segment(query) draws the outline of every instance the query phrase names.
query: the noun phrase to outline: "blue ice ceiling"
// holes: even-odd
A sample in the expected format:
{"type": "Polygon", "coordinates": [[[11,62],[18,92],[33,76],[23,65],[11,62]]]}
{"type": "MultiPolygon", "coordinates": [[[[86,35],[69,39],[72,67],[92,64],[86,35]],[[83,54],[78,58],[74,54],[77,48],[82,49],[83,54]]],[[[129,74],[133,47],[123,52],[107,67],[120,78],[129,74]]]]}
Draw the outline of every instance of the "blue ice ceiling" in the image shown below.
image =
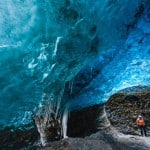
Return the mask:
{"type": "Polygon", "coordinates": [[[75,96],[63,101],[71,106],[72,110],[81,107],[86,107],[94,104],[106,102],[109,97],[114,93],[124,88],[137,85],[149,85],[150,83],[150,21],[149,2],[140,0],[124,0],[120,1],[116,0],[98,0],[93,2],[92,0],[50,0],[45,0],[41,1],[37,0],[6,0],[0,2],[0,90],[0,126],[13,125],[17,126],[25,124],[31,121],[31,117],[33,113],[42,101],[46,100],[57,104],[61,98],[64,92],[66,83],[70,82],[70,89],[72,90],[74,86],[82,87],[78,93],[75,96]],[[91,72],[92,78],[84,86],[85,75],[91,72]],[[92,76],[96,69],[96,76],[92,76]],[[80,76],[77,80],[76,81],[76,76],[80,76]],[[82,76],[83,78],[83,87],[82,84],[82,76]]]}
{"type": "MultiPolygon", "coordinates": [[[[132,30],[124,44],[120,48],[120,44],[112,49],[108,50],[107,53],[103,53],[93,62],[86,67],[81,74],[86,74],[90,76],[90,73],[92,77],[92,75],[95,70],[100,73],[95,77],[95,78],[91,80],[90,84],[87,85],[84,89],[79,92],[80,94],[76,97],[72,101],[68,103],[70,105],[71,109],[79,109],[86,106],[86,107],[95,104],[104,103],[108,100],[110,96],[119,91],[129,87],[136,86],[150,86],[150,29],[149,27],[150,25],[150,20],[147,22],[143,20],[143,17],[138,23],[137,27],[132,30]],[[145,25],[143,26],[140,25],[145,25]]],[[[72,81],[75,87],[77,83],[78,82],[82,81],[81,77],[80,76],[80,81],[76,81],[72,80],[72,81]]]]}

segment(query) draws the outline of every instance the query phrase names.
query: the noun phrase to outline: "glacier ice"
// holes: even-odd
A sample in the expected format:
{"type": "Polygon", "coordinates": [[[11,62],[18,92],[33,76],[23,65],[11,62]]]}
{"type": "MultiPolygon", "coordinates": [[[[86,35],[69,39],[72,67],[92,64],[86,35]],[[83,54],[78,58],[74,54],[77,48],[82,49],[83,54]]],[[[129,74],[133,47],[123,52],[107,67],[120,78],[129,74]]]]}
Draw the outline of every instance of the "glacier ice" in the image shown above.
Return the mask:
{"type": "MultiPolygon", "coordinates": [[[[97,57],[103,52],[107,55],[106,59],[112,54],[115,62],[120,60],[124,55],[120,51],[126,54],[126,50],[120,50],[119,48],[113,52],[112,47],[121,41],[125,41],[128,34],[137,22],[146,4],[146,0],[124,0],[120,1],[116,0],[105,0],[101,1],[83,0],[28,0],[6,0],[0,2],[0,68],[1,72],[0,77],[1,84],[0,101],[0,125],[13,125],[18,126],[31,121],[29,119],[40,103],[41,106],[48,103],[58,114],[60,107],[65,107],[65,99],[61,101],[66,83],[74,78],[83,67],[97,57]],[[112,53],[109,53],[108,49],[111,49],[112,53]]],[[[111,91],[112,87],[116,88],[116,90],[120,89],[118,83],[122,83],[126,80],[128,80],[132,73],[136,73],[139,68],[134,67],[135,72],[123,73],[126,74],[122,79],[120,74],[117,80],[111,81],[107,84],[103,80],[110,80],[112,76],[109,70],[114,68],[113,72],[123,71],[122,65],[115,68],[111,66],[116,64],[110,61],[111,62],[110,67],[107,63],[102,70],[102,74],[98,76],[100,84],[95,81],[91,82],[89,86],[93,84],[98,87],[92,91],[99,94],[91,97],[91,102],[101,102],[103,96],[106,98],[105,92],[111,91]]],[[[128,42],[132,42],[130,50],[135,52],[127,53],[131,60],[126,62],[133,64],[137,63],[138,59],[142,57],[145,63],[141,62],[141,68],[145,69],[149,62],[149,57],[145,58],[146,52],[142,54],[138,45],[133,46],[136,43],[131,33],[131,38],[128,42]],[[132,55],[137,53],[136,48],[139,48],[136,57],[132,61],[132,55]]],[[[143,28],[145,34],[149,34],[147,26],[144,29],[145,22],[141,21],[138,26],[143,28]]],[[[149,37],[144,39],[146,49],[149,51],[147,45],[149,37]]],[[[78,98],[73,102],[80,103],[80,98],[78,98]]],[[[130,70],[132,65],[127,67],[123,68],[130,70]]],[[[138,78],[135,74],[135,85],[138,78]]],[[[147,69],[146,74],[149,74],[149,69],[147,69]]],[[[141,76],[144,71],[140,70],[141,76]]],[[[86,106],[86,102],[84,101],[84,105],[86,106]]],[[[125,63],[126,59],[123,60],[125,63]]]]}

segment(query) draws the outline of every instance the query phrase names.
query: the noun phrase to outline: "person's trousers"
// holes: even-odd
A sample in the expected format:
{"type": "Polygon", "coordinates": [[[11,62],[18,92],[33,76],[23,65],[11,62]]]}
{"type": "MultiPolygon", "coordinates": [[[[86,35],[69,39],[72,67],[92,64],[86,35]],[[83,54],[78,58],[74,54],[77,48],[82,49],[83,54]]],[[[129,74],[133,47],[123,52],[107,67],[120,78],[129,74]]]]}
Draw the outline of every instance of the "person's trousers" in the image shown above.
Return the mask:
{"type": "Polygon", "coordinates": [[[145,136],[147,136],[146,129],[146,127],[142,125],[143,126],[139,126],[141,133],[142,137],[145,133],[145,136]]]}

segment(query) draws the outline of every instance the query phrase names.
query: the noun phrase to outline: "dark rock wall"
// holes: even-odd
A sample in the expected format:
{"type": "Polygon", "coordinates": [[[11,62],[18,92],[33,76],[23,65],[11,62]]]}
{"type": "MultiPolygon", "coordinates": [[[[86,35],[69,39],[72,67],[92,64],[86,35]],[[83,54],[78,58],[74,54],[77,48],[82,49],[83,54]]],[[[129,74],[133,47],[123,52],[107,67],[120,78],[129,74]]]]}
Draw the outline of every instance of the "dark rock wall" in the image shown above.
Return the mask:
{"type": "Polygon", "coordinates": [[[130,90],[124,90],[117,93],[110,97],[110,98],[106,105],[106,110],[108,118],[113,126],[117,128],[120,132],[122,132],[126,134],[139,134],[138,128],[136,124],[136,119],[140,113],[143,117],[144,117],[147,128],[148,131],[150,128],[150,88],[146,87],[148,88],[136,87],[138,88],[132,88],[130,92],[130,90]]]}

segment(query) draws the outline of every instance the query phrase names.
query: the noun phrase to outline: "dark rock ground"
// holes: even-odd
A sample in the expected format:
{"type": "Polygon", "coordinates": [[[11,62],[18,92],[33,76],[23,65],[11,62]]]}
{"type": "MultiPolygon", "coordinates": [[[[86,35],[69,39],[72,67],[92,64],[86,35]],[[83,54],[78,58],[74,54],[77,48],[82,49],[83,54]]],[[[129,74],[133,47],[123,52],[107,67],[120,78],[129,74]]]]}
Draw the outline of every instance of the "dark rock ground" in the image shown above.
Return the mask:
{"type": "Polygon", "coordinates": [[[49,146],[41,148],[36,148],[39,150],[146,150],[150,149],[150,138],[148,137],[142,137],[130,135],[125,135],[119,132],[112,128],[108,128],[104,130],[106,131],[100,131],[95,133],[90,136],[83,138],[69,138],[65,139],[55,142],[49,143],[49,146]]]}
{"type": "Polygon", "coordinates": [[[42,147],[42,146],[39,139],[39,135],[37,135],[37,131],[34,131],[33,129],[29,132],[20,132],[10,135],[10,132],[6,137],[6,134],[4,139],[0,139],[0,149],[3,150],[149,150],[150,148],[150,137],[143,137],[135,135],[126,135],[119,132],[114,128],[112,127],[107,127],[102,130],[90,135],[83,138],[76,137],[72,138],[60,139],[62,140],[50,142],[46,147],[42,147]]]}

